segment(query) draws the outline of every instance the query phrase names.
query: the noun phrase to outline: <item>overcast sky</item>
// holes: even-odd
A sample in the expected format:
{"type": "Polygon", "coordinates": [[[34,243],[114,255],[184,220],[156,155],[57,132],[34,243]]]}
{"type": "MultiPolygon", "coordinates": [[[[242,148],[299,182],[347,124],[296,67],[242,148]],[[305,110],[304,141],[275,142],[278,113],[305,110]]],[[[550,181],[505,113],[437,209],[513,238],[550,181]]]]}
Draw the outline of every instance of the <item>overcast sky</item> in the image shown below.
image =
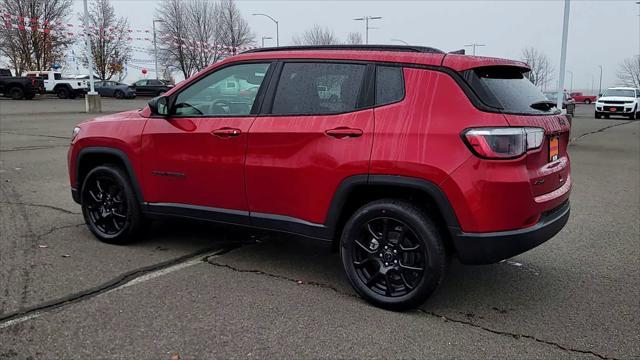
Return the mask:
{"type": "MultiPolygon", "coordinates": [[[[271,36],[274,40],[265,40],[265,45],[275,46],[275,24],[265,17],[250,16],[254,13],[267,13],[280,22],[280,45],[289,45],[293,36],[316,24],[329,27],[342,39],[350,32],[364,32],[364,22],[351,20],[366,15],[384,17],[369,24],[376,28],[369,31],[369,43],[374,44],[390,44],[392,38],[402,39],[410,44],[432,46],[447,51],[456,50],[474,42],[487,45],[476,50],[478,55],[520,59],[523,47],[532,46],[544,52],[553,61],[557,80],[559,66],[564,0],[534,1],[346,1],[275,1],[237,0],[237,5],[248,21],[259,45],[262,36],[271,36]]],[[[586,1],[572,0],[568,44],[567,69],[574,74],[573,89],[591,89],[592,78],[597,92],[600,65],[604,67],[603,87],[610,86],[616,82],[615,71],[619,62],[640,52],[639,6],[632,0],[612,0],[586,1]]],[[[127,17],[133,28],[150,28],[155,11],[160,1],[148,0],[112,0],[117,14],[127,17]]],[[[132,80],[142,76],[139,70],[130,69],[128,79],[132,80]]],[[[136,52],[133,57],[137,59],[153,59],[148,53],[136,52]]],[[[152,44],[135,40],[133,46],[145,48],[152,44]]],[[[76,12],[82,11],[82,1],[76,0],[76,12]]],[[[566,75],[567,89],[571,75],[566,75]]]]}

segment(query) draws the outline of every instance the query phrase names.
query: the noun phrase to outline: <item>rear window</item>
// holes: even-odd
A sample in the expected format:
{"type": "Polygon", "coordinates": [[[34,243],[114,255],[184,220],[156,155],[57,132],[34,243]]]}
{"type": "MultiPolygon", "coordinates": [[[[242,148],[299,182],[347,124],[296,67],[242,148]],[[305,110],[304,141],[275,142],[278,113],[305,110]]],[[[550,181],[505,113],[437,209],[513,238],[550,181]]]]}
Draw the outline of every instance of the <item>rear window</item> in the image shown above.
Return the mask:
{"type": "Polygon", "coordinates": [[[507,113],[528,114],[551,114],[557,112],[554,104],[526,77],[522,68],[501,66],[494,66],[468,70],[462,73],[464,78],[484,103],[489,106],[500,109],[507,113]]]}

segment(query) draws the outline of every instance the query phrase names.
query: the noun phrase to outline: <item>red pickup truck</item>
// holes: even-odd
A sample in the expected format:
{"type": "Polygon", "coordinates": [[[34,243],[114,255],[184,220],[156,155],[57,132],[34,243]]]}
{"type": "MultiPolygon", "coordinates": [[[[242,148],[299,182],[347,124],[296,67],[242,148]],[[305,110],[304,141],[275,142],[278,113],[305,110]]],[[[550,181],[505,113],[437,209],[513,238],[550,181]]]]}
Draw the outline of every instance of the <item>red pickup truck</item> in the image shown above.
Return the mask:
{"type": "Polygon", "coordinates": [[[598,96],[592,95],[585,95],[581,92],[572,92],[570,95],[574,100],[577,103],[584,103],[589,104],[596,101],[597,97],[598,96]]]}

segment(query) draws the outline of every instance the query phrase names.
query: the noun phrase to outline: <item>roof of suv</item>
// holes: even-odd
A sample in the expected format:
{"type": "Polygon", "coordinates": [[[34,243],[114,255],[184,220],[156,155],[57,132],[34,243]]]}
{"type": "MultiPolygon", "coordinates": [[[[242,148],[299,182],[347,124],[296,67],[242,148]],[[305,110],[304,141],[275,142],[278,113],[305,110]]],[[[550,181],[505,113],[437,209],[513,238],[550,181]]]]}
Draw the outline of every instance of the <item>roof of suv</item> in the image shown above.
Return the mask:
{"type": "Polygon", "coordinates": [[[369,45],[332,45],[328,46],[298,46],[271,48],[265,48],[250,50],[229,58],[232,61],[256,59],[328,59],[371,61],[437,66],[442,66],[450,68],[456,71],[462,71],[478,67],[489,66],[513,66],[528,69],[528,65],[523,62],[498,58],[472,56],[453,53],[447,53],[431,47],[413,46],[369,45]]]}

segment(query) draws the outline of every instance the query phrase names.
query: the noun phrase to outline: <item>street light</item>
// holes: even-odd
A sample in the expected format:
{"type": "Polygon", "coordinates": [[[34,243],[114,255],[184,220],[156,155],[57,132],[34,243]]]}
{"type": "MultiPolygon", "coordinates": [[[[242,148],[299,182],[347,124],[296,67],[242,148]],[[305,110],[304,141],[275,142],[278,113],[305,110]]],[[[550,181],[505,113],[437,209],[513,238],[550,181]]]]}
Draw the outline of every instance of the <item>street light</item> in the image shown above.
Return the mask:
{"type": "Polygon", "coordinates": [[[262,13],[254,13],[253,16],[263,16],[268,18],[273,21],[276,25],[276,39],[277,45],[275,46],[279,47],[279,22],[272,17],[266,14],[262,13]]]}
{"type": "Polygon", "coordinates": [[[638,56],[640,56],[640,1],[636,1],[635,3],[637,4],[639,8],[638,13],[638,26],[639,30],[638,35],[639,33],[638,46],[639,46],[638,51],[639,51],[638,56]]]}
{"type": "Polygon", "coordinates": [[[365,30],[366,28],[365,35],[365,44],[368,44],[368,37],[369,29],[375,29],[370,27],[369,26],[369,21],[371,20],[375,20],[382,19],[382,17],[378,16],[363,16],[365,17],[356,18],[352,20],[359,21],[365,21],[365,30]]]}
{"type": "Polygon", "coordinates": [[[568,92],[572,92],[573,88],[573,72],[568,70],[567,69],[567,74],[568,72],[571,76],[570,81],[570,91],[568,92]]]}
{"type": "Polygon", "coordinates": [[[262,48],[264,48],[264,40],[267,39],[272,39],[272,37],[266,36],[262,36],[262,48]]]}
{"type": "Polygon", "coordinates": [[[466,47],[472,47],[472,55],[475,56],[476,54],[476,47],[482,47],[487,46],[484,44],[473,43],[471,44],[463,45],[466,47]]]}
{"type": "Polygon", "coordinates": [[[410,44],[405,41],[400,39],[391,38],[393,39],[390,39],[390,41],[393,41],[400,42],[406,45],[408,45],[410,44]]]}
{"type": "Polygon", "coordinates": [[[153,22],[153,40],[154,48],[155,68],[156,80],[159,80],[158,59],[157,43],[156,38],[156,30],[155,23],[158,22],[164,22],[164,20],[155,19],[151,22],[153,22]]]}
{"type": "Polygon", "coordinates": [[[568,36],[568,28],[570,9],[570,0],[565,0],[562,38],[561,51],[560,67],[557,97],[557,109],[561,109],[564,101],[564,82],[566,63],[567,42],[568,36]]]}
{"type": "Polygon", "coordinates": [[[598,95],[599,97],[602,93],[602,81],[603,67],[600,65],[597,66],[600,68],[599,88],[598,95]]]}

